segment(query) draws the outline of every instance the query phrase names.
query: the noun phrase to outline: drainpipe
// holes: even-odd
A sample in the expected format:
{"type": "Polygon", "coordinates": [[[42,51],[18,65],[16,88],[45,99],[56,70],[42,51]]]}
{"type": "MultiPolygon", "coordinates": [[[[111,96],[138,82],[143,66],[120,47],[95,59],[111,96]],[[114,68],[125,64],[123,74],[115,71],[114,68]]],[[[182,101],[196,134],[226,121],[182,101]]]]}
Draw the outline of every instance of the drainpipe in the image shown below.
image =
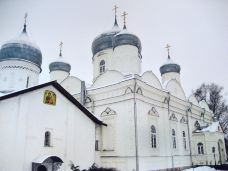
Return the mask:
{"type": "Polygon", "coordinates": [[[136,171],[139,171],[139,164],[138,149],[138,135],[137,120],[137,112],[136,97],[136,79],[134,76],[134,90],[133,94],[134,100],[134,116],[135,132],[135,145],[136,161],[136,171]]]}
{"type": "MultiPolygon", "coordinates": [[[[165,102],[168,106],[167,105],[168,111],[168,118],[169,121],[170,114],[170,92],[167,92],[168,95],[169,96],[164,99],[164,104],[165,102]]],[[[172,142],[173,144],[172,139],[172,135],[171,137],[171,149],[170,147],[171,151],[171,156],[172,168],[174,168],[174,164],[173,153],[173,149],[172,142]]],[[[170,122],[168,121],[169,123],[169,136],[170,138],[170,133],[172,133],[171,130],[170,126],[170,122]]]]}
{"type": "Polygon", "coordinates": [[[190,107],[186,110],[187,118],[188,134],[188,138],[190,153],[190,158],[191,166],[193,166],[192,157],[192,150],[191,137],[190,132],[189,117],[189,112],[191,112],[191,111],[192,103],[190,103],[190,105],[191,107],[190,107]]]}
{"type": "Polygon", "coordinates": [[[85,81],[81,81],[81,87],[80,100],[81,104],[84,105],[85,103],[85,94],[86,96],[85,91],[86,93],[85,81]]]}

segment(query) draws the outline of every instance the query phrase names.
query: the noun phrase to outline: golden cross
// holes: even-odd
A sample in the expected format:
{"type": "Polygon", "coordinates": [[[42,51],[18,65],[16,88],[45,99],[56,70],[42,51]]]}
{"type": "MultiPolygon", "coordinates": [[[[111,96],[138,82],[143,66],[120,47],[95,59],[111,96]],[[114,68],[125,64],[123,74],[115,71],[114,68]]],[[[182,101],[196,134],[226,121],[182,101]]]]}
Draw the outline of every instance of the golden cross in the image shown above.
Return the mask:
{"type": "Polygon", "coordinates": [[[60,48],[60,56],[62,56],[62,50],[63,42],[61,41],[59,46],[60,48]]]}
{"type": "Polygon", "coordinates": [[[124,19],[124,26],[126,23],[126,16],[129,14],[124,11],[122,15],[121,15],[124,19]]]}
{"type": "Polygon", "coordinates": [[[117,12],[118,6],[114,5],[113,11],[114,10],[115,11],[115,15],[117,15],[117,12]]]}
{"type": "Polygon", "coordinates": [[[26,13],[25,13],[24,20],[24,22],[25,26],[27,22],[27,18],[28,14],[26,13]]]}
{"type": "Polygon", "coordinates": [[[168,58],[169,56],[169,51],[171,46],[168,44],[167,44],[165,48],[166,48],[168,53],[168,58]]]}

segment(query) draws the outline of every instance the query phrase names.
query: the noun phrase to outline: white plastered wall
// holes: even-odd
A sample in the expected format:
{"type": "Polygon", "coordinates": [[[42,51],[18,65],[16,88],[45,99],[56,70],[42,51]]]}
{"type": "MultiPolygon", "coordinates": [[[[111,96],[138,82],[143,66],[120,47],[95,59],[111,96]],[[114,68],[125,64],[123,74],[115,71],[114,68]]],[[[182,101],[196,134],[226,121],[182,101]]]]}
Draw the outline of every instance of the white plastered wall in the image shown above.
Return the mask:
{"type": "Polygon", "coordinates": [[[95,161],[95,150],[94,146],[95,142],[95,123],[84,114],[74,105],[61,94],[53,87],[49,86],[35,91],[12,98],[6,100],[0,101],[0,133],[2,137],[0,140],[0,149],[1,153],[0,158],[0,170],[15,171],[15,170],[24,171],[31,171],[32,162],[41,156],[48,155],[60,157],[65,163],[61,166],[61,170],[70,171],[69,163],[70,159],[76,165],[80,165],[80,169],[86,169],[92,165],[95,161]],[[43,103],[43,95],[45,90],[50,90],[56,93],[57,101],[56,106],[48,105],[43,103]],[[44,134],[46,130],[50,130],[51,134],[51,147],[44,147],[44,134]],[[9,107],[9,103],[13,106],[13,108],[9,107]]]}
{"type": "Polygon", "coordinates": [[[15,91],[27,88],[27,86],[30,87],[37,85],[38,85],[39,81],[39,75],[41,71],[41,69],[33,63],[26,61],[10,60],[8,61],[4,61],[0,62],[0,91],[15,91]],[[28,84],[27,82],[28,80],[28,84]]]}

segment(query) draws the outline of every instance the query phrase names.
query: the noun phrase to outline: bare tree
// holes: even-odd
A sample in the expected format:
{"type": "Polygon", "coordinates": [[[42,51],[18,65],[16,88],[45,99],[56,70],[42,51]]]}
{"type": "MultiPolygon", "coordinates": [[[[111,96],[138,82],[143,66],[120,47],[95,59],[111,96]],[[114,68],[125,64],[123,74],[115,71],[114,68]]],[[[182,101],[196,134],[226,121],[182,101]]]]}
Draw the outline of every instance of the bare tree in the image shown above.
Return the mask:
{"type": "Polygon", "coordinates": [[[207,84],[203,83],[199,88],[194,91],[193,92],[198,101],[205,100],[207,103],[210,109],[214,114],[214,119],[218,121],[221,118],[225,119],[224,117],[228,115],[228,106],[226,103],[223,93],[223,87],[213,83],[209,84],[207,84]]]}

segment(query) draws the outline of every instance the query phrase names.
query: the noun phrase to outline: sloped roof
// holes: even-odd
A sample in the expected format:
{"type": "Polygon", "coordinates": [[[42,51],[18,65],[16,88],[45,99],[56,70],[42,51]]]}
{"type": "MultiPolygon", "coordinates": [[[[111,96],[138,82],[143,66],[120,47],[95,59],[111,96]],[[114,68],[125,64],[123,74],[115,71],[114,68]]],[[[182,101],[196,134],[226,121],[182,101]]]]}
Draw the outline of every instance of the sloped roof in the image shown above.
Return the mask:
{"type": "Polygon", "coordinates": [[[218,121],[216,122],[212,122],[212,124],[207,126],[202,126],[193,132],[195,133],[210,132],[216,132],[220,130],[218,130],[220,125],[218,121]]]}
{"type": "Polygon", "coordinates": [[[69,93],[59,84],[55,81],[51,81],[53,82],[50,82],[39,85],[22,90],[5,95],[0,97],[0,101],[15,97],[20,95],[23,94],[40,89],[48,86],[52,86],[54,87],[63,95],[70,101],[80,110],[88,117],[94,122],[97,124],[102,125],[108,126],[106,124],[101,121],[97,118],[89,111],[80,103],[69,93]]]}

